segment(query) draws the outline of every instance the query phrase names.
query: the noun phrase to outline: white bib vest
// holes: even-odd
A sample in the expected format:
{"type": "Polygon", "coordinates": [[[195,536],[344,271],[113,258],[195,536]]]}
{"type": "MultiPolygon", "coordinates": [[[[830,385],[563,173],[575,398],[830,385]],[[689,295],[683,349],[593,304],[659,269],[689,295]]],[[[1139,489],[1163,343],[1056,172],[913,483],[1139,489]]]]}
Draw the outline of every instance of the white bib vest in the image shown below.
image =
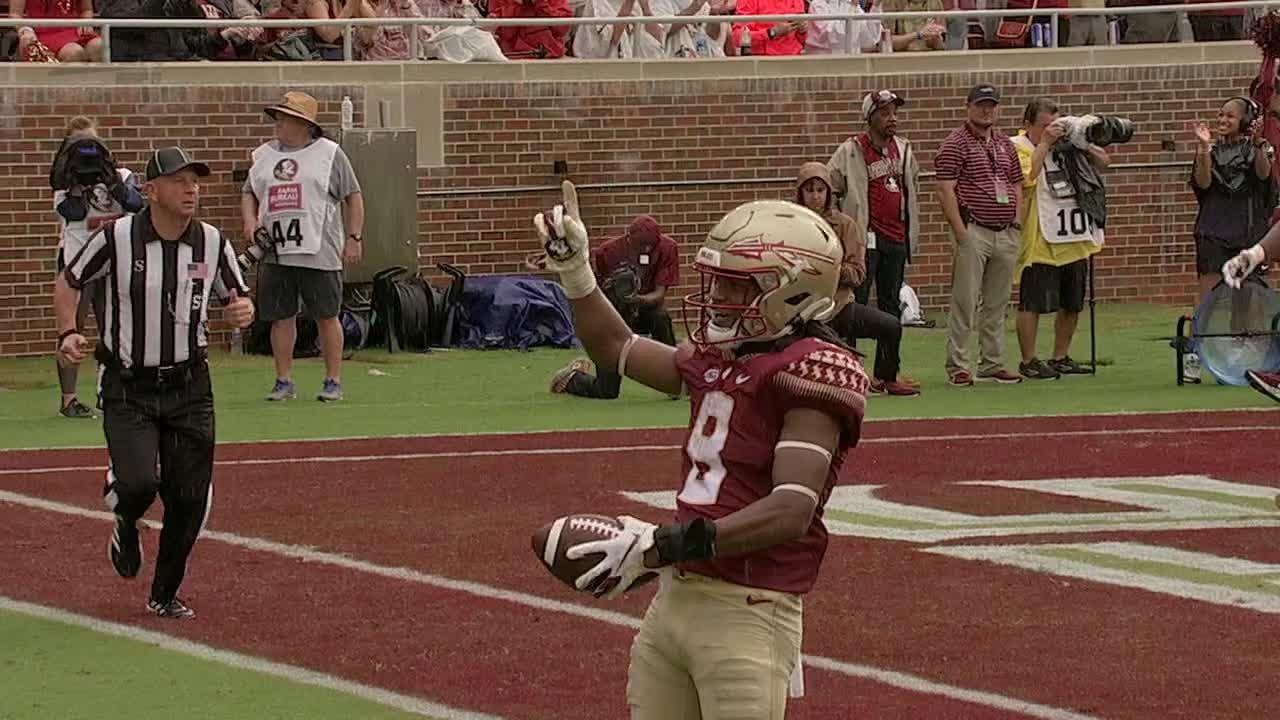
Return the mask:
{"type": "MultiPolygon", "coordinates": [[[[1058,166],[1051,152],[1045,155],[1043,171],[1036,184],[1038,219],[1042,235],[1049,244],[1084,242],[1093,242],[1102,246],[1105,234],[1080,207],[1075,197],[1075,192],[1064,170],[1058,166]]],[[[1025,135],[1014,138],[1024,146],[1034,149],[1034,145],[1025,135]]]]}
{"type": "MultiPolygon", "coordinates": [[[[86,218],[74,221],[64,220],[59,244],[68,263],[84,246],[92,234],[109,221],[123,217],[126,213],[118,201],[113,197],[105,184],[97,184],[84,197],[87,208],[86,218]]],[[[121,168],[117,170],[122,182],[127,182],[132,175],[131,171],[121,168]]],[[[54,204],[56,208],[66,196],[66,191],[55,192],[54,204]]]]}
{"type": "Polygon", "coordinates": [[[262,145],[253,152],[254,162],[250,171],[250,184],[259,202],[258,224],[272,236],[277,255],[314,255],[320,251],[323,241],[323,230],[339,211],[338,205],[329,199],[329,187],[333,163],[339,146],[328,138],[319,138],[303,149],[286,153],[278,151],[269,144],[262,145]]]}

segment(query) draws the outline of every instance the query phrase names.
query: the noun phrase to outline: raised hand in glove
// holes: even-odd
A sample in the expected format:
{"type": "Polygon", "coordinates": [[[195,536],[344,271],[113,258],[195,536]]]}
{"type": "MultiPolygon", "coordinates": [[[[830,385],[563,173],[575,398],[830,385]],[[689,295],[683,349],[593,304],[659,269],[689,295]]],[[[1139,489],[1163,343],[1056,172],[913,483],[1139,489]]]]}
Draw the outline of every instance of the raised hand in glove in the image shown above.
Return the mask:
{"type": "Polygon", "coordinates": [[[561,283],[568,299],[579,299],[590,295],[596,288],[596,282],[589,260],[589,240],[586,229],[581,221],[576,189],[571,181],[562,181],[563,202],[546,213],[538,213],[534,218],[534,226],[542,246],[543,254],[536,261],[531,258],[528,262],[541,265],[559,274],[561,283]]]}

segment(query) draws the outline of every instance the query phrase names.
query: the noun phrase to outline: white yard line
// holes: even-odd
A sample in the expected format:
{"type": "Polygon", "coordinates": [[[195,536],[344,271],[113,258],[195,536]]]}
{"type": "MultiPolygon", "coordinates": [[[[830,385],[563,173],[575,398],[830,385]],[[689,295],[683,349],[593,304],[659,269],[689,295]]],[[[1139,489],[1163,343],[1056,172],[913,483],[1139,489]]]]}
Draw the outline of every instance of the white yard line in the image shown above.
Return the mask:
{"type": "MultiPolygon", "coordinates": [[[[588,434],[631,431],[636,432],[674,430],[685,429],[686,423],[673,425],[599,428],[570,428],[535,430],[515,430],[502,432],[484,431],[453,433],[419,433],[271,439],[248,441],[227,441],[220,444],[225,446],[314,442],[398,439],[426,439],[504,437],[523,435],[588,434]]],[[[1076,419],[1088,417],[1108,418],[1112,417],[1159,416],[1177,414],[1191,416],[1202,414],[1235,413],[1265,413],[1278,411],[1270,407],[1232,408],[1181,410],[1123,411],[1050,415],[1033,413],[1019,414],[940,416],[925,415],[884,418],[868,418],[863,422],[871,424],[890,424],[896,422],[935,422],[942,424],[949,422],[1018,420],[1023,419],[1076,419]]],[[[0,449],[0,454],[52,450],[74,450],[101,449],[102,443],[86,445],[48,446],[0,449]]]]}
{"type": "MultiPolygon", "coordinates": [[[[327,565],[457,592],[462,592],[486,599],[503,601],[545,611],[552,611],[632,629],[640,627],[640,619],[626,614],[569,603],[483,584],[426,573],[409,568],[384,566],[311,548],[218,531],[206,531],[201,538],[247,549],[319,564],[327,565]]],[[[1044,720],[1095,720],[1091,716],[998,694],[940,683],[915,675],[818,656],[804,655],[804,663],[809,667],[876,682],[896,688],[1017,713],[1044,720]]],[[[114,517],[109,513],[7,491],[0,490],[0,503],[10,503],[30,508],[107,522],[114,517]]],[[[159,527],[158,523],[147,521],[152,528],[159,527]]],[[[441,716],[446,718],[479,716],[441,716]]]]}
{"type": "MultiPolygon", "coordinates": [[[[679,450],[681,445],[624,445],[597,447],[571,447],[393,453],[343,456],[256,458],[216,461],[215,466],[226,467],[315,463],[342,463],[471,458],[607,454],[679,450]]],[[[1107,436],[1162,435],[1194,435],[1279,430],[1275,425],[1244,425],[1194,428],[1138,428],[1058,431],[1052,434],[1056,438],[1107,436]]],[[[859,445],[1017,439],[1045,437],[1042,431],[996,433],[970,433],[872,438],[860,440],[859,445]]],[[[105,465],[71,465],[24,469],[0,469],[0,475],[30,475],[71,472],[99,472],[105,470],[105,465]]]]}
{"type": "Polygon", "coordinates": [[[469,712],[303,668],[219,649],[184,639],[128,625],[103,620],[55,608],[37,605],[0,596],[0,609],[88,629],[100,633],[136,641],[203,660],[273,676],[297,683],[333,690],[406,712],[440,720],[502,720],[499,716],[469,712]]]}

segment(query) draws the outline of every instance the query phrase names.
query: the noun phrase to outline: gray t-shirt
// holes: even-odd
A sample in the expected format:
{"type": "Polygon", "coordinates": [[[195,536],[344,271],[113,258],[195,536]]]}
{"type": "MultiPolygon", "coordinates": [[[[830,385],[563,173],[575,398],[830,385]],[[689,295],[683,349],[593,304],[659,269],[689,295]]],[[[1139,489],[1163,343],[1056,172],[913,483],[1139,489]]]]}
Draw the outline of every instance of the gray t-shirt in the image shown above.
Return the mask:
{"type": "MultiPolygon", "coordinates": [[[[341,210],[341,202],[352,194],[362,192],[359,183],[349,159],[340,147],[335,152],[331,169],[328,193],[328,201],[338,205],[338,210],[326,224],[322,232],[323,240],[320,251],[313,255],[290,255],[280,258],[273,253],[266,256],[262,262],[323,270],[341,271],[343,267],[342,253],[346,238],[345,225],[341,210]]],[[[275,150],[286,154],[304,149],[283,147],[278,140],[273,140],[268,144],[275,150]]],[[[242,187],[242,194],[255,195],[248,178],[242,187]]]]}

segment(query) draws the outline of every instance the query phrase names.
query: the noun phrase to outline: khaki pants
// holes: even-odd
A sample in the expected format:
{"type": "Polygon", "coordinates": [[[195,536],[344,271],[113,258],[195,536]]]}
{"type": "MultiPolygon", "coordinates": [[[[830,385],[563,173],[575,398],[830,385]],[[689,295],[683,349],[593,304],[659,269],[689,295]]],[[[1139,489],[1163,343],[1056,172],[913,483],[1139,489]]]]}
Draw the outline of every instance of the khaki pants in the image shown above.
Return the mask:
{"type": "Polygon", "coordinates": [[[967,239],[962,243],[954,243],[951,300],[949,308],[946,371],[950,377],[961,371],[972,373],[968,346],[971,333],[976,326],[979,336],[979,376],[991,375],[1003,368],[1004,325],[1012,292],[1013,277],[1020,246],[1020,239],[1016,230],[1009,228],[998,232],[970,223],[967,228],[967,239]]]}
{"type": "Polygon", "coordinates": [[[627,695],[632,720],[784,720],[790,679],[798,663],[802,631],[802,600],[797,595],[750,588],[702,576],[675,572],[664,574],[659,591],[652,602],[632,646],[627,695]]]}

